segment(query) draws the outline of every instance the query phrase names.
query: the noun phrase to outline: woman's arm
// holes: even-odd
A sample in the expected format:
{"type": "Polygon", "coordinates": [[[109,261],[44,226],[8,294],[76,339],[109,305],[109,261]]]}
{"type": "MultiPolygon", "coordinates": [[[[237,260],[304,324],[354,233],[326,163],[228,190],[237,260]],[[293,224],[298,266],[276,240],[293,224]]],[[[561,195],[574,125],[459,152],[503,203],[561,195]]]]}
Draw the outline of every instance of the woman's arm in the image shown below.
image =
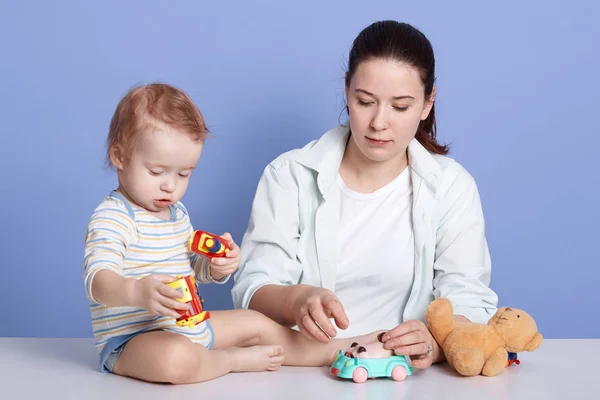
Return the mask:
{"type": "Polygon", "coordinates": [[[258,289],[251,298],[248,308],[258,311],[268,316],[275,321],[282,325],[290,327],[296,325],[295,317],[291,307],[302,291],[304,285],[297,284],[289,286],[268,284],[258,289]]]}
{"type": "Polygon", "coordinates": [[[267,285],[257,290],[250,303],[250,308],[268,315],[277,322],[285,326],[292,326],[297,325],[300,331],[308,337],[325,343],[329,342],[329,338],[337,336],[337,332],[329,318],[333,318],[337,327],[343,329],[348,327],[349,321],[341,303],[335,294],[327,289],[310,285],[296,284],[289,286],[267,285]]]}
{"type": "Polygon", "coordinates": [[[348,319],[339,300],[331,291],[320,287],[298,284],[304,267],[297,259],[297,248],[300,237],[299,185],[287,161],[269,165],[260,180],[251,212],[250,222],[242,243],[242,265],[234,277],[235,282],[232,293],[235,308],[250,308],[260,312],[283,325],[288,326],[297,325],[299,330],[308,336],[326,343],[330,337],[336,336],[337,332],[329,318],[334,318],[337,327],[344,329],[348,326],[348,319]]]}
{"type": "Polygon", "coordinates": [[[491,276],[491,260],[485,234],[485,223],[479,195],[475,181],[469,173],[457,163],[450,167],[455,169],[455,177],[443,194],[441,217],[437,232],[437,238],[434,267],[434,297],[447,297],[453,304],[455,314],[474,322],[486,323],[497,310],[497,294],[489,287],[491,276]]]}
{"type": "Polygon", "coordinates": [[[298,200],[298,187],[286,161],[277,162],[277,160],[266,167],[259,181],[250,215],[249,224],[241,243],[242,257],[240,267],[234,275],[234,284],[232,290],[234,308],[253,308],[276,320],[283,321],[289,319],[283,317],[282,306],[294,291],[291,287],[299,282],[303,267],[297,260],[297,247],[300,234],[298,200]],[[250,307],[251,300],[258,296],[250,307]]]}

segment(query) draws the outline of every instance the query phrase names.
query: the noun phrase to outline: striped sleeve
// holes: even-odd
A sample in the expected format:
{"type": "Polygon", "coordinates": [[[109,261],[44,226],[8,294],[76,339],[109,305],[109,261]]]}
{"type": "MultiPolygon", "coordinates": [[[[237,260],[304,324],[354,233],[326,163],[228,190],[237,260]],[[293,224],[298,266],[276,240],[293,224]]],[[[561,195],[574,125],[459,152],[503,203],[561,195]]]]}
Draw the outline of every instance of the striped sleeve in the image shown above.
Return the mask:
{"type": "Polygon", "coordinates": [[[89,222],[86,233],[83,272],[86,296],[90,301],[97,303],[92,294],[92,280],[97,272],[104,269],[108,269],[121,274],[126,250],[128,246],[132,241],[135,230],[135,224],[125,209],[114,202],[105,202],[95,210],[89,222]]]}

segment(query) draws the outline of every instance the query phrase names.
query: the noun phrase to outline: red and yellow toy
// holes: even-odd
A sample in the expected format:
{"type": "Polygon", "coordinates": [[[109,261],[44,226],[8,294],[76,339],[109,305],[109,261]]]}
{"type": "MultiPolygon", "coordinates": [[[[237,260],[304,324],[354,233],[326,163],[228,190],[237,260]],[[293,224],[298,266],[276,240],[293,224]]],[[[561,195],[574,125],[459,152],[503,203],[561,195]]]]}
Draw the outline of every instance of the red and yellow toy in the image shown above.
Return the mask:
{"type": "Polygon", "coordinates": [[[230,250],[230,248],[227,241],[221,237],[201,230],[196,230],[189,242],[191,251],[197,254],[205,256],[209,258],[220,257],[224,257],[230,250]]]}
{"type": "Polygon", "coordinates": [[[181,316],[176,321],[176,325],[183,326],[193,327],[211,317],[209,311],[203,311],[202,300],[197,291],[196,281],[193,276],[188,276],[182,277],[178,275],[177,280],[168,284],[171,287],[182,292],[182,297],[177,299],[179,302],[186,303],[190,306],[187,310],[177,310],[181,316]]]}
{"type": "Polygon", "coordinates": [[[517,353],[512,352],[508,352],[508,359],[506,365],[507,367],[513,364],[519,365],[520,364],[520,360],[518,360],[517,355],[517,353]]]}

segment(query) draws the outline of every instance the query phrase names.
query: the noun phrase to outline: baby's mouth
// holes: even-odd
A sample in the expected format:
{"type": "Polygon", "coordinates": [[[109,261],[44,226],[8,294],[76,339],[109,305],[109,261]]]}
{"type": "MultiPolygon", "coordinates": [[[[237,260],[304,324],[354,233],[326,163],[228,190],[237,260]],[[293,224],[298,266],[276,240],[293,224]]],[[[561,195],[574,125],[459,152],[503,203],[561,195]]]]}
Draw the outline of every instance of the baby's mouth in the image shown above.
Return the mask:
{"type": "Polygon", "coordinates": [[[171,200],[167,199],[157,199],[159,200],[155,200],[155,203],[158,207],[163,208],[169,206],[171,202],[171,200]]]}

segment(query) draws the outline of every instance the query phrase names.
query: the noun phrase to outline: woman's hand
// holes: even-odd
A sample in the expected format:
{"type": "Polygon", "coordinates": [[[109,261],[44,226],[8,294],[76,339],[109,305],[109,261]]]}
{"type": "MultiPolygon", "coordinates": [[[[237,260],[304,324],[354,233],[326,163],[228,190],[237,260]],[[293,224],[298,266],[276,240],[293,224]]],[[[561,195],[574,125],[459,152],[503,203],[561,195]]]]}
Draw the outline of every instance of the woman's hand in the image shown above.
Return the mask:
{"type": "Polygon", "coordinates": [[[324,343],[328,343],[330,338],[336,336],[337,332],[329,318],[333,318],[338,328],[345,329],[348,327],[348,318],[341,303],[334,293],[329,290],[323,288],[306,285],[302,289],[291,303],[291,310],[294,316],[296,324],[301,332],[309,338],[317,340],[324,343]]]}
{"type": "Polygon", "coordinates": [[[444,356],[443,352],[423,322],[418,320],[410,320],[402,323],[393,329],[385,333],[381,339],[386,349],[393,349],[396,355],[400,355],[409,356],[412,361],[412,365],[416,368],[423,369],[429,367],[434,363],[442,360],[444,356]]]}

